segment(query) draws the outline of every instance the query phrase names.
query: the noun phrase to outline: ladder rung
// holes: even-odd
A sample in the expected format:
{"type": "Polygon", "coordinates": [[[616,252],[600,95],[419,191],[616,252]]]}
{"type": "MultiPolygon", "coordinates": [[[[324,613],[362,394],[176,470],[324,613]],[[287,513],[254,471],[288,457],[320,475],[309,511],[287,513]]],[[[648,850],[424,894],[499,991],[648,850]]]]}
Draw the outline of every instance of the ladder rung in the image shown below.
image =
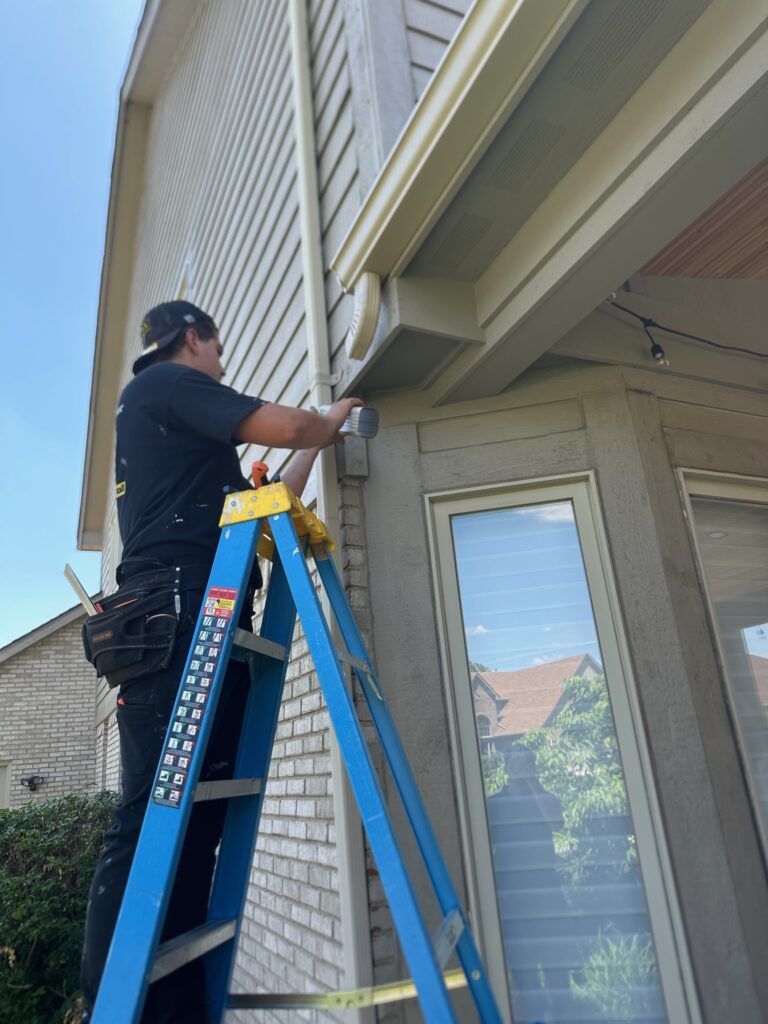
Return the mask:
{"type": "Polygon", "coordinates": [[[224,921],[209,922],[170,940],[160,946],[150,976],[150,983],[159,980],[231,939],[236,934],[237,920],[232,919],[224,921]]]}
{"type": "Polygon", "coordinates": [[[261,790],[262,779],[258,778],[219,780],[199,782],[194,792],[194,802],[253,795],[258,794],[261,790]]]}
{"type": "Polygon", "coordinates": [[[367,661],[356,657],[345,651],[337,651],[340,661],[349,665],[352,667],[367,673],[371,673],[371,667],[367,661]]]}
{"type": "Polygon", "coordinates": [[[279,661],[285,661],[286,651],[283,646],[260,636],[239,628],[235,632],[233,641],[232,656],[238,660],[245,660],[246,652],[258,653],[279,661]]]}
{"type": "MultiPolygon", "coordinates": [[[[298,1009],[315,1008],[329,1010],[338,1010],[360,1008],[386,1004],[417,997],[418,993],[414,982],[410,978],[403,981],[352,990],[324,993],[276,993],[230,994],[227,1005],[229,1009],[298,1009]]],[[[458,969],[442,975],[447,990],[459,988],[467,984],[463,970],[458,969]]]]}
{"type": "Polygon", "coordinates": [[[460,911],[456,908],[447,915],[437,930],[433,940],[433,945],[437,961],[442,969],[450,957],[456,944],[464,930],[464,922],[460,911]]]}

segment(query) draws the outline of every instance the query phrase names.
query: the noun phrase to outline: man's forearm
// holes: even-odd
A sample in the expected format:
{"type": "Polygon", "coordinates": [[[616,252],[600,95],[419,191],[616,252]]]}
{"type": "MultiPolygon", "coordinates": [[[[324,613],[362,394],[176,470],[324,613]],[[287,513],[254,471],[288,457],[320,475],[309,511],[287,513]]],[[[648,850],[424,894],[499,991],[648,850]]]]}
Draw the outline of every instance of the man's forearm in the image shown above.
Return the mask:
{"type": "Polygon", "coordinates": [[[316,459],[321,449],[316,447],[295,452],[289,464],[281,474],[281,481],[288,485],[297,497],[301,497],[316,459]]]}
{"type": "Polygon", "coordinates": [[[333,404],[324,416],[313,411],[268,403],[248,415],[238,424],[233,432],[233,440],[238,443],[245,442],[259,445],[268,448],[274,447],[301,450],[320,448],[341,439],[338,432],[352,408],[363,404],[359,399],[341,399],[333,404]]]}

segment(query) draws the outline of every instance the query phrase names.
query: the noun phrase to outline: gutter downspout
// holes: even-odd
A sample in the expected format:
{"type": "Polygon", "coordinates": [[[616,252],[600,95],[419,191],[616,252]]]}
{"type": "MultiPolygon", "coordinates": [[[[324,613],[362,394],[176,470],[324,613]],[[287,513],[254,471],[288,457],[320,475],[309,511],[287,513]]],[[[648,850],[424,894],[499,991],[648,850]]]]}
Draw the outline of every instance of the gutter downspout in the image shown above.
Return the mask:
{"type": "MultiPolygon", "coordinates": [[[[307,23],[306,0],[289,0],[293,86],[302,264],[308,355],[310,405],[317,406],[332,403],[329,344],[325,298],[312,84],[310,75],[311,61],[307,23]]],[[[373,984],[366,868],[362,826],[335,735],[331,726],[331,766],[334,785],[333,801],[337,841],[342,950],[346,989],[373,984]]],[[[334,448],[325,448],[316,463],[317,514],[325,521],[334,537],[340,537],[339,492],[334,448]]],[[[358,1024],[372,1020],[369,1010],[355,1013],[358,1024]]],[[[324,595],[322,601],[325,613],[330,610],[324,595]]]]}

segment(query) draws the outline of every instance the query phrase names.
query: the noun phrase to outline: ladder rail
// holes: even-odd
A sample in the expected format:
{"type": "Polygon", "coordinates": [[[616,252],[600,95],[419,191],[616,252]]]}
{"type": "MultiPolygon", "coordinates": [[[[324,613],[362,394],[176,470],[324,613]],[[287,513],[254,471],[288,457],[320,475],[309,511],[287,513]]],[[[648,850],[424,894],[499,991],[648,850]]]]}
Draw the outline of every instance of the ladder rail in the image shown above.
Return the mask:
{"type": "Polygon", "coordinates": [[[290,519],[277,515],[270,517],[271,532],[282,560],[301,619],[339,744],[343,752],[350,780],[385,890],[397,894],[397,901],[390,900],[401,944],[418,989],[426,1018],[447,1022],[457,1021],[431,941],[420,912],[391,823],[387,815],[381,813],[384,800],[352,702],[347,690],[339,658],[334,646],[328,623],[323,615],[305,557],[290,519]]]}
{"type": "MultiPolygon", "coordinates": [[[[213,919],[237,917],[237,930],[229,942],[214,949],[205,956],[209,1016],[214,1020],[223,1020],[242,922],[242,911],[246,899],[252,861],[265,794],[267,778],[287,669],[287,657],[280,663],[263,664],[258,678],[253,678],[245,713],[242,736],[248,736],[248,742],[239,745],[235,771],[236,776],[259,776],[265,781],[256,801],[232,801],[228,806],[212,888],[208,914],[213,919]],[[241,836],[251,836],[251,842],[237,841],[241,836]]],[[[296,608],[281,561],[276,556],[271,573],[260,636],[289,650],[296,620],[296,608]]]]}
{"type": "Polygon", "coordinates": [[[389,766],[405,809],[442,912],[446,917],[458,911],[465,926],[456,944],[456,952],[465,971],[474,1000],[485,1021],[503,1024],[476,945],[459,904],[454,887],[391,714],[382,695],[380,686],[355,620],[345,596],[342,584],[334,563],[326,549],[313,550],[318,572],[334,609],[342,636],[351,655],[368,665],[370,675],[357,665],[353,667],[366,699],[389,766]]]}

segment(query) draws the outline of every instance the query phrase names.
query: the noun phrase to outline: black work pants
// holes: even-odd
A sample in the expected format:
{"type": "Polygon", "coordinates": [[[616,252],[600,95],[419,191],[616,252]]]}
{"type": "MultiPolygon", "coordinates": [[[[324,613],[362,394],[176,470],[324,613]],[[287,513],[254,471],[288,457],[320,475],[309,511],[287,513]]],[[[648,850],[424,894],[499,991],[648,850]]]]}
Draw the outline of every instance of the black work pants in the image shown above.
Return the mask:
{"type": "MultiPolygon", "coordinates": [[[[179,633],[170,667],[120,688],[117,709],[122,770],[122,795],[113,824],[107,833],[90,891],[81,977],[81,985],[87,1006],[92,1008],[99,985],[181,677],[204,593],[203,589],[183,592],[179,633]]],[[[162,942],[205,922],[216,854],[226,811],[226,801],[214,800],[194,804],[162,935],[162,942]]],[[[231,779],[250,681],[246,664],[231,660],[220,697],[200,780],[231,779]]],[[[150,986],[141,1024],[208,1024],[203,963],[198,959],[150,986]]],[[[239,625],[250,630],[248,601],[239,625]]]]}

